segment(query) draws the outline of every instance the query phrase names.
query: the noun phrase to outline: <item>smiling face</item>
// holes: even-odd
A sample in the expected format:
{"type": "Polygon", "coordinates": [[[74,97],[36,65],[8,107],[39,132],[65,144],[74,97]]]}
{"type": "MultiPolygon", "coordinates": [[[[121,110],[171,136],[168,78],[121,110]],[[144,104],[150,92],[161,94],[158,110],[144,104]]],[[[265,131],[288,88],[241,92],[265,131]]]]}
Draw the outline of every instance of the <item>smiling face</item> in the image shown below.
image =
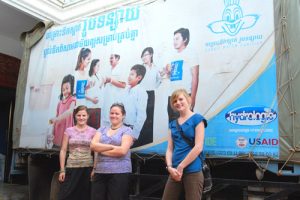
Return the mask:
{"type": "Polygon", "coordinates": [[[226,32],[232,35],[234,35],[238,32],[239,32],[242,27],[243,23],[242,18],[243,20],[243,13],[241,7],[237,5],[232,5],[227,7],[226,7],[224,11],[223,12],[222,21],[223,19],[224,23],[222,27],[226,30],[226,32]]]}
{"type": "Polygon", "coordinates": [[[128,84],[132,87],[136,86],[139,82],[141,80],[141,76],[138,76],[135,70],[131,70],[128,78],[128,84]]]}
{"type": "Polygon", "coordinates": [[[118,63],[119,59],[116,58],[115,55],[111,55],[110,58],[110,63],[112,67],[115,67],[118,63]]]}
{"type": "Polygon", "coordinates": [[[123,112],[122,111],[121,107],[117,106],[112,106],[110,110],[109,117],[110,117],[110,121],[112,126],[116,127],[120,126],[123,122],[123,120],[125,116],[123,112]]]}
{"type": "Polygon", "coordinates": [[[69,82],[67,82],[63,84],[61,90],[62,88],[62,93],[64,98],[66,98],[70,96],[71,92],[71,86],[69,82]]]}
{"type": "Polygon", "coordinates": [[[152,56],[154,56],[147,51],[145,51],[142,57],[142,60],[144,64],[149,65],[152,63],[152,56]]]}
{"type": "Polygon", "coordinates": [[[76,113],[75,116],[76,121],[76,125],[83,126],[87,125],[88,115],[87,111],[84,109],[85,110],[81,110],[76,113]]]}
{"type": "Polygon", "coordinates": [[[81,68],[79,69],[84,70],[84,68],[85,68],[90,64],[91,60],[91,53],[89,53],[87,57],[81,59],[81,68]]]}
{"type": "Polygon", "coordinates": [[[95,74],[99,71],[100,67],[100,62],[99,60],[95,66],[94,66],[93,70],[93,74],[95,74]]]}
{"type": "Polygon", "coordinates": [[[190,97],[182,93],[179,94],[173,98],[171,100],[172,104],[172,108],[177,111],[179,112],[187,110],[189,110],[191,105],[191,101],[190,97]]]}
{"type": "Polygon", "coordinates": [[[185,41],[180,33],[176,33],[174,36],[173,41],[174,48],[179,51],[183,50],[186,46],[186,43],[185,45],[186,39],[185,41]]]}

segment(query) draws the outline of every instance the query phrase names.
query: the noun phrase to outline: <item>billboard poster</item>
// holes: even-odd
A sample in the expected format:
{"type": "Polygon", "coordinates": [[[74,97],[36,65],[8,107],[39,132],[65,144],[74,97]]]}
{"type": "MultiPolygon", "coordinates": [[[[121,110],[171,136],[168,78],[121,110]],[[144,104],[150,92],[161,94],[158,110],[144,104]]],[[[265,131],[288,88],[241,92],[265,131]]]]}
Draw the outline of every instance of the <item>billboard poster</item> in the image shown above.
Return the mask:
{"type": "Polygon", "coordinates": [[[20,147],[46,149],[60,146],[63,130],[74,123],[71,110],[78,105],[85,105],[89,108],[91,125],[96,128],[109,125],[109,108],[114,103],[123,103],[126,110],[125,123],[129,125],[138,139],[131,150],[140,152],[164,154],[167,146],[168,122],[174,118],[167,99],[175,89],[184,88],[191,94],[193,110],[205,116],[209,120],[205,135],[205,152],[212,156],[231,157],[251,152],[256,156],[270,156],[278,158],[279,154],[278,125],[276,91],[276,68],[274,44],[273,1],[245,0],[190,0],[183,3],[179,0],[159,1],[145,5],[134,5],[123,7],[69,24],[52,26],[41,40],[32,50],[30,60],[21,130],[20,147]]]}

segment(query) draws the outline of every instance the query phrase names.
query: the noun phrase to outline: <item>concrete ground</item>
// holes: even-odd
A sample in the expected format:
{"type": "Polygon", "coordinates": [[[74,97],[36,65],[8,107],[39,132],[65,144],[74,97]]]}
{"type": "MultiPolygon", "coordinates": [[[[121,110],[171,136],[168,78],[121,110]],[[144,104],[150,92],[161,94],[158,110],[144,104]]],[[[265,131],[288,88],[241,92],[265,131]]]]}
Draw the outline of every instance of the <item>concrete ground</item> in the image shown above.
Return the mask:
{"type": "Polygon", "coordinates": [[[11,184],[0,182],[0,200],[29,200],[29,198],[28,185],[23,185],[11,184]]]}

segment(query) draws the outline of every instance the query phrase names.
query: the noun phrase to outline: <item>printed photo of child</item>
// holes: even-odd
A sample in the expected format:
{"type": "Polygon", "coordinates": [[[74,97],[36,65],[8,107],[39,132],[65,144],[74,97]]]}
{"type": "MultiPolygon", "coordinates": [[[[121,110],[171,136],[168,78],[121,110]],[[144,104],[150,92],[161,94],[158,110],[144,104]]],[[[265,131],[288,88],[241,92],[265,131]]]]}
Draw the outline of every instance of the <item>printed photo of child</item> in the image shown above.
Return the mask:
{"type": "Polygon", "coordinates": [[[65,130],[66,128],[74,126],[73,115],[73,111],[76,105],[76,98],[72,95],[74,95],[74,76],[73,76],[69,74],[64,77],[61,84],[61,93],[59,96],[60,101],[59,102],[57,106],[56,113],[56,117],[53,118],[49,120],[49,124],[53,124],[53,132],[54,136],[53,145],[54,149],[56,147],[60,148],[65,130]]]}
{"type": "Polygon", "coordinates": [[[128,78],[128,86],[125,91],[123,101],[126,112],[126,116],[124,120],[124,123],[132,128],[134,136],[138,139],[132,147],[140,146],[143,144],[152,142],[153,138],[152,133],[148,133],[146,130],[142,132],[147,116],[146,111],[147,107],[148,95],[146,91],[140,84],[144,77],[146,72],[146,68],[143,65],[137,64],[131,68],[128,78]],[[145,139],[150,135],[150,139],[145,139]]]}

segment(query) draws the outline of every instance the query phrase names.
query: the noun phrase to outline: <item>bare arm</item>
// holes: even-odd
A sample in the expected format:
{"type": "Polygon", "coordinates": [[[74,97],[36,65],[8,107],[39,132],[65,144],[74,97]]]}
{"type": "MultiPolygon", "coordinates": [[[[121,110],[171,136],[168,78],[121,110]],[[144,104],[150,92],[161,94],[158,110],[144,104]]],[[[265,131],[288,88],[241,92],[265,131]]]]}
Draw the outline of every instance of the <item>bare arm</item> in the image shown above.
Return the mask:
{"type": "Polygon", "coordinates": [[[166,152],[166,163],[167,167],[172,167],[172,163],[173,147],[173,141],[171,136],[171,132],[169,128],[168,135],[168,144],[166,152]]]}
{"type": "Polygon", "coordinates": [[[121,146],[113,146],[113,149],[108,151],[103,152],[100,154],[113,157],[120,157],[125,156],[128,152],[133,143],[133,137],[129,135],[123,135],[122,138],[121,146]]]}
{"type": "Polygon", "coordinates": [[[94,178],[95,171],[97,164],[97,159],[98,153],[96,152],[94,152],[94,155],[93,168],[90,176],[92,180],[93,176],[94,178]]]}
{"type": "Polygon", "coordinates": [[[94,152],[94,156],[93,169],[97,168],[96,167],[98,154],[97,152],[94,152]]]}
{"type": "Polygon", "coordinates": [[[182,161],[178,166],[177,169],[179,172],[183,172],[183,169],[186,167],[197,158],[202,151],[203,150],[204,140],[204,122],[200,122],[196,127],[195,132],[195,145],[192,149],[182,161]]]}
{"type": "Polygon", "coordinates": [[[126,86],[126,82],[119,81],[114,79],[110,77],[107,77],[104,83],[107,84],[105,83],[110,83],[115,86],[119,88],[125,88],[126,86]]]}
{"type": "Polygon", "coordinates": [[[171,177],[176,181],[180,181],[181,179],[182,174],[179,173],[177,169],[172,166],[172,162],[173,150],[174,146],[173,145],[173,141],[171,136],[171,132],[169,128],[168,135],[168,144],[166,152],[166,161],[167,169],[171,177]]]}
{"type": "Polygon", "coordinates": [[[126,87],[126,83],[125,82],[121,82],[113,79],[111,79],[110,83],[115,86],[119,88],[125,88],[126,87]]]}
{"type": "Polygon", "coordinates": [[[192,72],[192,80],[191,95],[192,102],[191,103],[191,109],[193,109],[195,105],[197,92],[198,88],[199,76],[199,65],[197,65],[193,67],[192,72]]]}
{"type": "Polygon", "coordinates": [[[92,151],[101,153],[102,152],[111,150],[115,147],[113,145],[100,143],[100,141],[101,137],[99,132],[96,132],[96,133],[93,138],[91,142],[90,147],[92,151]]]}
{"type": "Polygon", "coordinates": [[[60,153],[59,159],[60,161],[60,168],[59,181],[63,182],[65,178],[65,163],[67,150],[69,138],[68,135],[64,134],[61,148],[60,153]]]}
{"type": "Polygon", "coordinates": [[[75,107],[75,101],[74,101],[70,104],[70,108],[58,116],[52,119],[50,119],[50,123],[54,123],[58,121],[60,121],[64,119],[73,114],[73,111],[75,107]]]}
{"type": "Polygon", "coordinates": [[[94,98],[86,96],[86,98],[85,96],[86,100],[93,102],[91,103],[97,104],[98,102],[98,97],[92,97],[94,98]]]}

